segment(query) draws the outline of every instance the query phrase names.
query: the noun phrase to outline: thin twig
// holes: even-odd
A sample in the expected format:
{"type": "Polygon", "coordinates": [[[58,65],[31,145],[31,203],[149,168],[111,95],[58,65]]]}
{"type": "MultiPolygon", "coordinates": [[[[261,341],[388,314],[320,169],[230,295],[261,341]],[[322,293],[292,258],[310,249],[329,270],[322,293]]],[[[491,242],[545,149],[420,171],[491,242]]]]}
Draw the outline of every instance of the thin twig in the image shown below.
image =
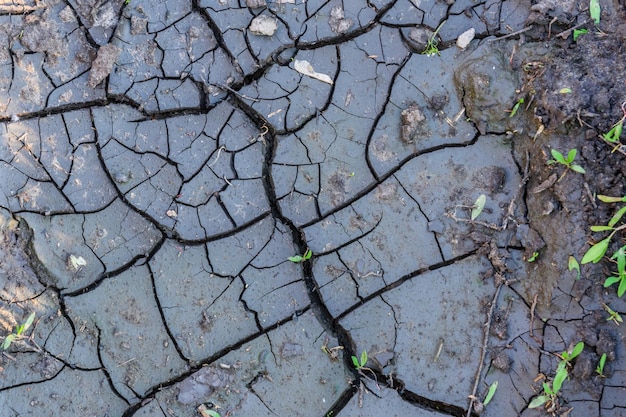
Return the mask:
{"type": "Polygon", "coordinates": [[[525,28],[500,37],[493,38],[486,40],[489,42],[500,40],[515,36],[523,33],[531,29],[533,27],[531,26],[525,28]]]}
{"type": "Polygon", "coordinates": [[[483,341],[478,369],[475,375],[475,380],[472,393],[469,397],[470,401],[467,412],[466,417],[470,417],[476,399],[476,395],[481,376],[488,345],[489,336],[493,313],[500,291],[504,283],[500,283],[497,287],[493,298],[491,302],[489,310],[487,314],[487,321],[484,326],[483,341]]]}

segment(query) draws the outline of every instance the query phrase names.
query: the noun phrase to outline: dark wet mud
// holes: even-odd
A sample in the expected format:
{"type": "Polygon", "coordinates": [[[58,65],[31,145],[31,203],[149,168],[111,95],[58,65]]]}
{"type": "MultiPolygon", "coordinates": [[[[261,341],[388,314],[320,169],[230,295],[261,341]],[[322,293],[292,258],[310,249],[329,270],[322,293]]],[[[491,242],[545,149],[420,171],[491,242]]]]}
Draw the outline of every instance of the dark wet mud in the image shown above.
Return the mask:
{"type": "Polygon", "coordinates": [[[623,197],[626,153],[618,138],[605,136],[624,115],[624,4],[600,0],[599,23],[593,23],[589,1],[423,1],[205,0],[173,1],[20,0],[0,2],[0,283],[0,395],[5,415],[214,416],[620,416],[626,408],[623,315],[626,305],[616,286],[602,286],[619,265],[608,258],[624,244],[620,218],[604,259],[572,270],[569,265],[612,231],[591,232],[591,225],[606,225],[625,203],[603,203],[597,196],[623,197]],[[554,149],[566,155],[573,149],[584,174],[552,161],[554,149]],[[562,387],[550,395],[543,386],[553,388],[565,371],[562,387]],[[585,344],[572,360],[567,355],[580,341],[585,344]],[[498,383],[492,399],[484,405],[490,385],[498,383]]]}

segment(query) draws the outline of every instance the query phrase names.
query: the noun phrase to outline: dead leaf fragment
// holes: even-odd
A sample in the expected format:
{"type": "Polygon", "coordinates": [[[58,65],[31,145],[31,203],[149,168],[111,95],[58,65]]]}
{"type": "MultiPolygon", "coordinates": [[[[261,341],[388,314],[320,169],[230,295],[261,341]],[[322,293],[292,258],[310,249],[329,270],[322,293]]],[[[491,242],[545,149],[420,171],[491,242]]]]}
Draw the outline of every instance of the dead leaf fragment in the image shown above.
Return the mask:
{"type": "Polygon", "coordinates": [[[316,72],[313,67],[308,61],[304,60],[294,60],[294,69],[298,72],[302,74],[318,80],[324,82],[328,84],[333,85],[333,81],[330,76],[316,72]]]}
{"type": "Polygon", "coordinates": [[[87,265],[87,261],[81,256],[70,255],[68,259],[69,264],[73,269],[77,271],[80,267],[85,266],[87,265]]]}
{"type": "Polygon", "coordinates": [[[532,194],[537,194],[542,192],[549,188],[556,183],[557,179],[557,176],[554,172],[550,177],[537,186],[532,189],[532,194]]]}
{"type": "Polygon", "coordinates": [[[177,218],[177,212],[174,210],[170,210],[172,209],[168,210],[167,209],[166,215],[171,218],[177,218]]]}

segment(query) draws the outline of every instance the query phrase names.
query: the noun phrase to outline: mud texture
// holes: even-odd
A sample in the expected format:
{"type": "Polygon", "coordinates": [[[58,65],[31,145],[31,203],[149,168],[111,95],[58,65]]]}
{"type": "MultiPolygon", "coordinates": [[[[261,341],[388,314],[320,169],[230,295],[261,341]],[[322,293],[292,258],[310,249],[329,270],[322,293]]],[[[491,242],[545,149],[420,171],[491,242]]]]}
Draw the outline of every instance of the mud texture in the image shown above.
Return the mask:
{"type": "Polygon", "coordinates": [[[618,265],[607,259],[625,243],[620,218],[604,260],[569,270],[570,257],[580,261],[590,246],[611,232],[590,232],[590,225],[606,225],[624,203],[601,203],[597,195],[625,196],[625,146],[602,138],[623,117],[626,17],[623,2],[600,0],[600,24],[591,22],[587,1],[378,0],[374,1],[230,0],[22,0],[0,2],[0,336],[0,399],[5,416],[219,416],[563,416],[616,417],[626,413],[624,327],[617,320],[626,310],[616,286],[602,286],[618,265]],[[559,392],[538,408],[528,408],[547,382],[552,387],[563,353],[582,341],[585,349],[565,366],[568,376],[559,392]],[[565,154],[573,148],[584,175],[552,161],[552,148],[565,154]],[[461,50],[457,37],[474,30],[474,38],[461,50]],[[490,384],[499,383],[492,401],[483,405],[490,384]],[[479,214],[474,204],[482,194],[486,202],[479,214]],[[596,369],[603,353],[607,361],[601,373],[596,369]],[[574,41],[573,29],[588,29],[574,41]]]}

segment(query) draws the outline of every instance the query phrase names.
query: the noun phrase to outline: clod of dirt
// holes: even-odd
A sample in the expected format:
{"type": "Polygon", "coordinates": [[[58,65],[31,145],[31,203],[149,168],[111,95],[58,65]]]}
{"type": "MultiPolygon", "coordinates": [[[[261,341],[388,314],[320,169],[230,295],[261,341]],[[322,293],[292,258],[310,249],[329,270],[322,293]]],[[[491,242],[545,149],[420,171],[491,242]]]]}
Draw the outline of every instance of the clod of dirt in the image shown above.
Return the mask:
{"type": "Polygon", "coordinates": [[[408,36],[407,40],[410,46],[420,53],[424,51],[428,42],[433,33],[434,32],[426,28],[418,27],[411,30],[408,36]]]}
{"type": "Polygon", "coordinates": [[[263,15],[259,15],[253,19],[250,25],[249,29],[252,34],[260,36],[272,36],[276,31],[278,27],[277,23],[277,19],[269,16],[263,15]]]}
{"type": "Polygon", "coordinates": [[[332,7],[329,20],[329,26],[333,32],[341,34],[347,32],[353,24],[353,19],[345,18],[344,14],[344,10],[340,7],[332,7]]]}
{"type": "Polygon", "coordinates": [[[491,194],[496,194],[503,191],[507,176],[506,171],[503,167],[493,166],[482,168],[474,174],[473,179],[477,186],[478,187],[486,188],[491,194]]]}
{"type": "Polygon", "coordinates": [[[427,123],[425,122],[426,118],[417,104],[413,104],[401,112],[401,140],[406,144],[410,144],[420,137],[427,136],[429,132],[427,123]]]}
{"type": "Polygon", "coordinates": [[[24,18],[24,25],[20,42],[27,50],[34,52],[44,52],[49,59],[54,62],[55,58],[66,53],[67,46],[62,39],[56,26],[51,19],[43,19],[34,15],[29,15],[24,18]]]}
{"type": "Polygon", "coordinates": [[[572,371],[572,375],[577,378],[582,380],[586,380],[595,374],[596,365],[598,361],[598,359],[594,354],[584,351],[576,358],[576,362],[574,366],[572,371]]]}
{"type": "Polygon", "coordinates": [[[522,224],[517,227],[516,233],[516,237],[525,248],[524,253],[525,260],[533,256],[534,253],[537,252],[546,246],[544,241],[537,231],[532,228],[526,224],[522,224]]]}
{"type": "Polygon", "coordinates": [[[509,51],[494,42],[488,42],[480,45],[458,68],[454,75],[455,84],[462,94],[467,116],[475,122],[480,133],[493,132],[503,133],[509,130],[514,130],[514,124],[507,111],[515,105],[515,92],[519,85],[516,75],[510,71],[509,59],[504,55],[509,51]]]}
{"type": "Polygon", "coordinates": [[[496,310],[493,315],[490,330],[490,334],[497,337],[502,340],[508,339],[508,331],[507,314],[505,310],[496,310]]]}
{"type": "Polygon", "coordinates": [[[512,361],[509,356],[505,352],[503,349],[500,349],[496,352],[492,353],[492,365],[496,368],[506,373],[510,372],[512,361]]]}
{"type": "Polygon", "coordinates": [[[142,34],[146,34],[147,32],[147,28],[148,20],[144,18],[141,18],[137,16],[131,16],[131,34],[135,35],[142,34]]]}
{"type": "Polygon", "coordinates": [[[433,111],[438,112],[443,111],[443,110],[449,101],[449,96],[446,94],[436,94],[431,97],[428,101],[428,108],[433,111]]]}
{"type": "Polygon", "coordinates": [[[616,356],[615,350],[616,342],[614,338],[609,331],[603,329],[599,331],[598,341],[596,347],[596,351],[599,356],[606,353],[608,359],[611,361],[615,360],[616,356]]]}
{"type": "Polygon", "coordinates": [[[92,64],[88,79],[88,85],[90,88],[94,88],[110,74],[114,64],[121,51],[119,47],[111,44],[107,44],[99,48],[96,58],[92,64]]]}
{"type": "Polygon", "coordinates": [[[197,403],[205,399],[215,391],[222,389],[234,382],[234,377],[224,370],[213,367],[204,367],[178,384],[179,392],[178,397],[178,401],[184,404],[188,404],[197,403]]]}

